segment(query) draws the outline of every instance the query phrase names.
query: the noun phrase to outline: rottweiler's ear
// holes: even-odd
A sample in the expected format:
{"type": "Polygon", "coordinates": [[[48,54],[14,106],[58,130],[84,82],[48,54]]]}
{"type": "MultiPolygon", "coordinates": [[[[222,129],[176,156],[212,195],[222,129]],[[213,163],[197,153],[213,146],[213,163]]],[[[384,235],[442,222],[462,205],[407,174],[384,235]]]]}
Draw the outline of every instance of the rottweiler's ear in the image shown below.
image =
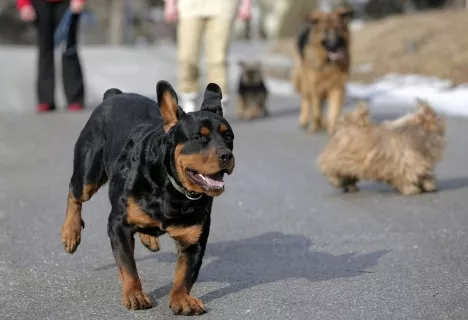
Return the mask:
{"type": "Polygon", "coordinates": [[[204,96],[204,99],[201,107],[201,111],[205,111],[212,112],[221,116],[223,116],[223,112],[221,104],[222,96],[222,92],[220,87],[215,83],[210,83],[206,88],[204,96]]]}
{"type": "Polygon", "coordinates": [[[107,90],[106,91],[103,96],[103,100],[105,100],[113,96],[118,95],[123,93],[122,91],[116,88],[112,88],[107,90]]]}
{"type": "Polygon", "coordinates": [[[164,125],[164,131],[167,132],[174,126],[176,125],[179,119],[179,110],[177,94],[170,83],[162,80],[158,82],[156,86],[157,96],[157,101],[160,108],[161,117],[162,117],[164,125]]]}

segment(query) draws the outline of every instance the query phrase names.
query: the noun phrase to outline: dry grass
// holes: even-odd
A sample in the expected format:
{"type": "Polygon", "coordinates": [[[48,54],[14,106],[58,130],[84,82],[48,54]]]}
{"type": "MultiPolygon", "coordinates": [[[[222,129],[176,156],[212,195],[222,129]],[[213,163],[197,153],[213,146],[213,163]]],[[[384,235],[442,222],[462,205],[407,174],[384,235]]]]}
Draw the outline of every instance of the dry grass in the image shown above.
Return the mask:
{"type": "MultiPolygon", "coordinates": [[[[451,80],[455,84],[468,83],[468,38],[465,34],[468,29],[468,11],[435,11],[415,14],[408,16],[396,16],[368,23],[363,29],[353,32],[352,45],[352,81],[371,81],[377,77],[393,72],[404,74],[423,74],[451,80]],[[359,67],[366,64],[371,64],[373,68],[371,72],[359,72],[359,67]]],[[[294,39],[285,39],[280,41],[272,48],[272,52],[288,55],[292,57],[294,39]]]]}

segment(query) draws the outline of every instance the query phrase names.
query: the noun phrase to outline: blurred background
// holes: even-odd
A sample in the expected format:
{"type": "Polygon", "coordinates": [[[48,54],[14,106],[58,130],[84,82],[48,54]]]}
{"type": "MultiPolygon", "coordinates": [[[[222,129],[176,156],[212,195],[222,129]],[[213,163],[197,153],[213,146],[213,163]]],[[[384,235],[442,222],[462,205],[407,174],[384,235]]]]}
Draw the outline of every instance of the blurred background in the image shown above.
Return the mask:
{"type": "MultiPolygon", "coordinates": [[[[351,81],[361,81],[370,82],[391,72],[402,74],[421,74],[445,79],[456,85],[468,82],[468,68],[466,62],[468,54],[468,40],[462,36],[468,26],[467,12],[468,0],[350,0],[346,3],[355,8],[355,17],[352,23],[353,38],[351,47],[352,57],[352,74],[351,81]]],[[[171,45],[175,44],[176,38],[175,26],[163,22],[163,0],[100,0],[87,3],[89,14],[83,17],[81,24],[80,46],[99,46],[114,45],[130,47],[155,46],[159,44],[171,45]]],[[[254,44],[262,43],[263,50],[257,54],[269,53],[264,60],[266,74],[272,78],[288,79],[292,64],[294,38],[304,26],[303,15],[317,7],[331,8],[344,2],[340,0],[254,0],[252,19],[248,21],[236,20],[233,35],[233,41],[254,44]]],[[[32,25],[20,21],[14,0],[0,0],[0,45],[29,45],[35,43],[35,32],[32,25]]]]}
{"type": "MultiPolygon", "coordinates": [[[[82,22],[82,44],[124,44],[129,45],[150,44],[160,40],[175,39],[175,27],[164,23],[162,13],[164,1],[160,0],[100,0],[90,1],[87,5],[91,14],[82,22]]],[[[235,39],[262,39],[275,40],[281,38],[295,36],[302,26],[302,19],[296,18],[318,6],[334,6],[342,2],[338,0],[324,0],[320,1],[308,0],[256,0],[254,4],[253,18],[249,22],[237,21],[235,29],[235,39]]],[[[356,10],[356,21],[369,21],[381,19],[393,15],[402,15],[436,9],[461,9],[467,6],[467,0],[350,0],[346,2],[356,10]]],[[[0,44],[32,44],[35,40],[35,36],[31,26],[21,22],[16,11],[15,0],[0,0],[0,44]]]]}

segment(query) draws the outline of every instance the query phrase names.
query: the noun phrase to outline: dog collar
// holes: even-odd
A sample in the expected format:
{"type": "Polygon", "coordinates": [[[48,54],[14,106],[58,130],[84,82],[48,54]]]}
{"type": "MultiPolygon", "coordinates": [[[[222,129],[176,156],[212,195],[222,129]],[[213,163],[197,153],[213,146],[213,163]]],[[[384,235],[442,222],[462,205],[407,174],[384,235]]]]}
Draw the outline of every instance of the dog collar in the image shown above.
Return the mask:
{"type": "Polygon", "coordinates": [[[179,185],[171,175],[167,174],[168,177],[170,181],[176,190],[183,194],[190,200],[199,200],[202,196],[202,194],[200,193],[193,192],[185,189],[183,186],[179,185]]]}

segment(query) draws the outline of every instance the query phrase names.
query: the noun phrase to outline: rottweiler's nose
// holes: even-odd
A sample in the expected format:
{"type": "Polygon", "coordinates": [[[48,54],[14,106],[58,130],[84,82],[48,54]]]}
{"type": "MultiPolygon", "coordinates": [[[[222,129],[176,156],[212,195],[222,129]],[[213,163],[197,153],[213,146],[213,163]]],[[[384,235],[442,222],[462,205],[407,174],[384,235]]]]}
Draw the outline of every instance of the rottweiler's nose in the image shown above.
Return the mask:
{"type": "Polygon", "coordinates": [[[232,160],[233,156],[232,152],[229,150],[223,150],[218,153],[218,156],[222,164],[224,164],[228,163],[232,160]]]}

